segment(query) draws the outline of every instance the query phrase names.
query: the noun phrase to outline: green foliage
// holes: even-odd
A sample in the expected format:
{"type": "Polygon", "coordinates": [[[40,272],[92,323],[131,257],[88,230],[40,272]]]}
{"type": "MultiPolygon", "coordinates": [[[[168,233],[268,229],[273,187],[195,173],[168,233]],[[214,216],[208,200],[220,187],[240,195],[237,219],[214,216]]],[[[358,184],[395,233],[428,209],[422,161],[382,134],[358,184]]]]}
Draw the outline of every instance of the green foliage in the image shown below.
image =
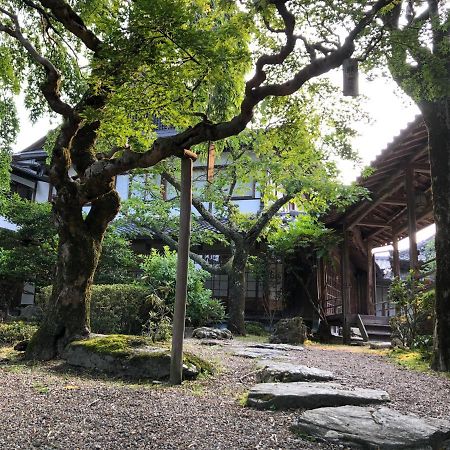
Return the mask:
{"type": "Polygon", "coordinates": [[[316,256],[323,257],[328,255],[331,248],[335,247],[339,243],[340,239],[332,229],[327,228],[316,219],[308,215],[300,215],[294,220],[288,223],[285,227],[278,230],[269,236],[268,240],[275,253],[285,255],[293,254],[300,248],[312,256],[316,256]]]}
{"type": "Polygon", "coordinates": [[[426,329],[426,322],[432,320],[434,307],[434,292],[424,292],[424,284],[417,280],[412,271],[404,281],[396,277],[392,282],[388,292],[388,300],[395,305],[399,312],[396,316],[391,319],[391,325],[394,330],[394,335],[401,339],[404,345],[413,348],[421,342],[418,338],[426,329]]]}
{"type": "MultiPolygon", "coordinates": [[[[170,311],[172,316],[175,299],[176,266],[177,254],[165,247],[163,254],[159,254],[156,250],[152,250],[150,255],[145,256],[141,267],[144,273],[142,281],[149,289],[153,297],[162,300],[162,302],[170,311]]],[[[211,291],[204,287],[204,283],[208,276],[207,272],[201,269],[196,268],[193,262],[189,262],[188,285],[187,289],[188,293],[186,311],[186,320],[193,326],[198,326],[222,321],[225,316],[224,306],[216,299],[211,298],[211,291]]]]}
{"type": "Polygon", "coordinates": [[[25,340],[29,340],[37,330],[37,325],[32,324],[25,322],[19,321],[10,322],[0,323],[0,346],[5,345],[13,345],[18,342],[25,340]]]}
{"type": "Polygon", "coordinates": [[[51,283],[56,260],[57,242],[56,232],[51,217],[51,205],[47,203],[35,203],[22,199],[17,194],[5,199],[3,204],[2,215],[11,222],[18,226],[18,230],[14,232],[0,228],[0,277],[10,280],[35,282],[39,287],[51,283]]]}
{"type": "Polygon", "coordinates": [[[246,333],[249,335],[260,336],[267,336],[270,334],[269,333],[261,323],[257,322],[246,322],[245,325],[246,329],[246,333]]]}
{"type": "MultiPolygon", "coordinates": [[[[0,228],[0,277],[12,281],[21,282],[25,281],[34,282],[39,288],[52,283],[57,256],[58,240],[56,229],[52,219],[51,207],[50,203],[36,203],[21,198],[15,194],[4,199],[2,203],[2,215],[18,227],[17,232],[0,228]]],[[[120,235],[114,228],[110,227],[104,237],[102,254],[98,266],[94,281],[98,284],[130,283],[135,279],[139,264],[139,259],[131,249],[130,242],[120,235]]]]}

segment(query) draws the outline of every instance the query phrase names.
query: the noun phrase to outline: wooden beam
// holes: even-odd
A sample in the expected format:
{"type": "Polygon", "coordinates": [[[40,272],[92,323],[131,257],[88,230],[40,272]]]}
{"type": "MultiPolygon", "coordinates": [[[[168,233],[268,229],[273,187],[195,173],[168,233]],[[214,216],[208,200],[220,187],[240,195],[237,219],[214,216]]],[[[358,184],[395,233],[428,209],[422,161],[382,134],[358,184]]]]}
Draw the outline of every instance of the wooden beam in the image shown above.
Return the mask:
{"type": "Polygon", "coordinates": [[[398,245],[398,235],[393,235],[393,271],[394,277],[400,277],[400,261],[398,245]]]}
{"type": "Polygon", "coordinates": [[[341,258],[342,290],[342,299],[343,321],[343,344],[351,344],[350,324],[349,319],[351,300],[350,268],[349,248],[350,244],[350,240],[349,231],[344,229],[344,238],[342,244],[341,258]]]}
{"type": "Polygon", "coordinates": [[[391,228],[391,224],[390,226],[385,220],[385,222],[381,221],[375,221],[365,220],[360,222],[359,222],[355,225],[360,226],[370,227],[379,228],[391,228]]]}
{"type": "Polygon", "coordinates": [[[375,297],[374,268],[374,264],[372,252],[373,245],[372,241],[368,241],[367,244],[367,293],[366,300],[367,314],[371,315],[375,315],[376,311],[375,310],[375,297]]]}
{"type": "MultiPolygon", "coordinates": [[[[364,201],[357,206],[348,216],[351,220],[346,220],[346,228],[350,229],[361,221],[364,217],[395,192],[403,186],[395,179],[403,176],[405,170],[403,166],[395,172],[390,178],[390,182],[377,192],[371,195],[375,200],[371,203],[368,201],[364,201]],[[353,220],[350,218],[354,216],[353,220]]],[[[419,152],[413,155],[404,165],[409,166],[414,163],[414,161],[421,157],[421,153],[419,152]]]]}
{"type": "Polygon", "coordinates": [[[405,206],[407,205],[406,197],[397,196],[399,197],[392,197],[381,202],[383,204],[396,206],[394,205],[405,206]]]}
{"type": "Polygon", "coordinates": [[[431,168],[429,163],[416,163],[412,165],[413,170],[416,172],[428,174],[431,174],[431,168]]]}
{"type": "Polygon", "coordinates": [[[409,248],[410,268],[415,272],[418,267],[418,256],[416,234],[417,229],[416,216],[416,202],[414,184],[414,170],[412,167],[408,167],[405,174],[405,187],[407,199],[408,234],[409,238],[409,248]]]}

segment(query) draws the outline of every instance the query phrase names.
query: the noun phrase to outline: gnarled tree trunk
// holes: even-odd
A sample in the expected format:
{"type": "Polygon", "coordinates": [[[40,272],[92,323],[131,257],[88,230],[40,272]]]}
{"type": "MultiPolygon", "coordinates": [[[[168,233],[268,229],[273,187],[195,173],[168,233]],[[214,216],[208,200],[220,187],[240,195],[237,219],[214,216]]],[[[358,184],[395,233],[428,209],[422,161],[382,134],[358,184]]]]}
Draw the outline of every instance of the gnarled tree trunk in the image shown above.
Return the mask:
{"type": "Polygon", "coordinates": [[[249,253],[242,248],[236,248],[231,268],[228,274],[229,282],[229,312],[228,327],[232,333],[239,335],[245,335],[246,333],[244,316],[245,318],[245,305],[246,283],[246,278],[245,271],[249,253]]]}
{"type": "Polygon", "coordinates": [[[436,226],[435,246],[436,252],[435,329],[434,350],[432,367],[436,370],[445,371],[450,371],[450,101],[448,97],[438,101],[434,101],[420,106],[429,132],[430,156],[432,183],[434,215],[436,226]]]}
{"type": "Polygon", "coordinates": [[[48,360],[57,356],[68,343],[77,338],[89,336],[90,330],[90,308],[91,288],[94,275],[101,252],[101,243],[108,224],[116,216],[120,204],[117,192],[113,191],[93,202],[89,213],[85,219],[82,214],[82,207],[72,197],[59,196],[56,201],[54,210],[59,236],[58,257],[55,278],[52,293],[45,318],[39,329],[32,339],[27,349],[27,358],[32,359],[48,360]]]}

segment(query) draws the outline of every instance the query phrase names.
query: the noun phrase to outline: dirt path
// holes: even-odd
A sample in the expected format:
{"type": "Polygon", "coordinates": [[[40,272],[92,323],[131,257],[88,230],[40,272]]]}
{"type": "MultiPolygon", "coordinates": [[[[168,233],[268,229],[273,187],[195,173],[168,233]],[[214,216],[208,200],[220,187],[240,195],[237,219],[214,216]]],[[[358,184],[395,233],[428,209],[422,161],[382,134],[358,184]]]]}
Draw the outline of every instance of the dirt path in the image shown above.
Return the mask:
{"type": "MultiPolygon", "coordinates": [[[[107,380],[98,375],[68,369],[58,362],[44,365],[0,364],[0,449],[103,449],[107,450],[138,449],[318,449],[335,447],[299,439],[288,430],[298,412],[258,411],[242,407],[238,401],[254,382],[255,360],[232,356],[238,343],[221,346],[205,346],[189,340],[187,347],[199,354],[216,362],[220,368],[219,374],[214,377],[187,383],[177,388],[160,385],[140,385],[107,380]]],[[[450,414],[450,379],[403,369],[382,356],[367,352],[351,352],[344,350],[308,346],[304,352],[290,352],[291,359],[307,365],[334,371],[339,381],[354,386],[386,389],[392,397],[391,407],[403,412],[412,412],[422,416],[448,418],[450,414]]]]}

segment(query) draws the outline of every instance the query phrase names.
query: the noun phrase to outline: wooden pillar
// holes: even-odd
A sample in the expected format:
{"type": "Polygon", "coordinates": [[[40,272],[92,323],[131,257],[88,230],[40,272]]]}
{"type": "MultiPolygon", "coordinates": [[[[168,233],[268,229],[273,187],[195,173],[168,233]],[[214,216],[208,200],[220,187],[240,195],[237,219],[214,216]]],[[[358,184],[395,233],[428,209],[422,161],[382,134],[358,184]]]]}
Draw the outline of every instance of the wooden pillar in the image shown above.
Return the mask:
{"type": "Polygon", "coordinates": [[[191,216],[192,194],[192,172],[193,162],[196,158],[195,154],[186,150],[181,162],[181,182],[180,205],[180,227],[178,244],[176,285],[174,314],[173,319],[173,330],[171,356],[170,381],[173,384],[181,384],[182,380],[183,341],[184,337],[187,293],[187,285],[189,254],[190,240],[191,216]]]}
{"type": "Polygon", "coordinates": [[[350,315],[351,295],[350,266],[349,251],[350,239],[349,232],[344,228],[344,237],[342,246],[341,259],[342,288],[342,303],[343,325],[343,340],[344,344],[351,344],[350,325],[350,320],[349,313],[350,315]]]}
{"type": "Polygon", "coordinates": [[[418,268],[418,256],[416,234],[416,205],[414,187],[414,169],[411,167],[407,167],[406,171],[405,182],[405,186],[407,201],[408,226],[409,244],[409,249],[410,269],[416,272],[418,268]]]}
{"type": "Polygon", "coordinates": [[[393,273],[394,277],[400,277],[400,261],[398,245],[398,236],[394,234],[393,239],[393,273]]]}
{"type": "Polygon", "coordinates": [[[374,258],[372,252],[373,245],[370,239],[367,243],[367,292],[366,299],[367,315],[376,315],[375,304],[375,281],[374,262],[374,258]]]}

